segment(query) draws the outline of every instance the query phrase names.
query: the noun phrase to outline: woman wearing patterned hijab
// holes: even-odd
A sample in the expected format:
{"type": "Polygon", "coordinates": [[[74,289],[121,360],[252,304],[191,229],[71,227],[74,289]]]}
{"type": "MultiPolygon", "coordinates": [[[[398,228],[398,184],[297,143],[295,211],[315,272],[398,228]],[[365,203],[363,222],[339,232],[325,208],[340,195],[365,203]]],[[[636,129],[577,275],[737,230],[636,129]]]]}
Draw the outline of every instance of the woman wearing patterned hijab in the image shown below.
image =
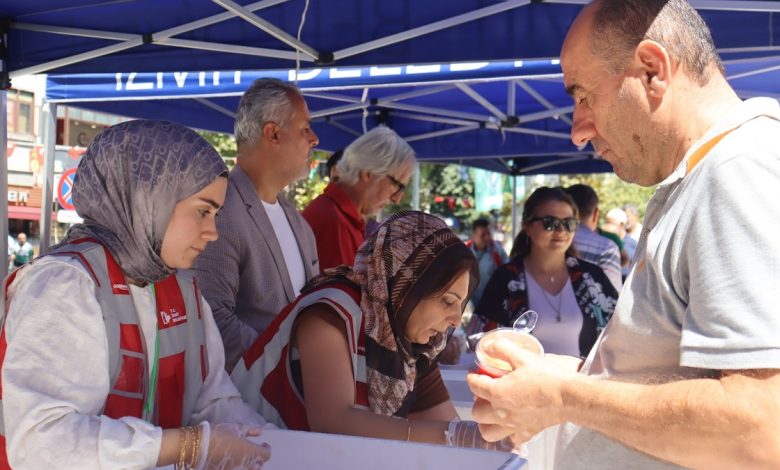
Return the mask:
{"type": "Polygon", "coordinates": [[[455,445],[490,447],[480,436],[474,422],[460,422],[441,378],[436,359],[446,344],[448,329],[459,325],[461,314],[477,284],[478,276],[476,261],[472,253],[439,218],[419,212],[403,212],[390,217],[359,249],[353,267],[343,266],[325,271],[306,286],[299,297],[284,310],[246,353],[231,375],[245,399],[274,424],[286,428],[455,445]]]}
{"type": "Polygon", "coordinates": [[[243,439],[247,434],[258,435],[264,420],[243,402],[224,371],[224,355],[217,327],[188,270],[208,242],[217,239],[214,217],[225,199],[227,168],[216,151],[196,133],[178,124],[156,121],[131,121],[106,129],[95,138],[80,163],[74,184],[74,206],[85,222],[70,229],[66,240],[45,256],[11,273],[5,283],[5,313],[0,340],[0,365],[2,373],[0,435],[0,468],[145,468],[174,464],[179,468],[258,468],[270,455],[269,449],[243,439]]]}

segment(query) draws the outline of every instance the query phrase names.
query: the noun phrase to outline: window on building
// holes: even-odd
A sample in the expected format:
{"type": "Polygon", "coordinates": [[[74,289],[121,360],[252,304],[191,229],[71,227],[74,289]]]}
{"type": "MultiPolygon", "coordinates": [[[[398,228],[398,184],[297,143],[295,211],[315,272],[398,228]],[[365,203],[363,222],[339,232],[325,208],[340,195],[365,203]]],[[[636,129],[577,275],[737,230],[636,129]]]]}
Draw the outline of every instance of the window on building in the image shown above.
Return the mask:
{"type": "Polygon", "coordinates": [[[98,133],[109,126],[127,120],[118,116],[66,106],[60,106],[58,110],[57,139],[57,143],[71,146],[86,147],[98,133]],[[60,109],[64,110],[60,115],[60,109]]]}
{"type": "Polygon", "coordinates": [[[34,113],[34,93],[12,89],[7,92],[7,109],[8,133],[16,138],[30,139],[34,139],[34,123],[33,119],[34,113]]]}

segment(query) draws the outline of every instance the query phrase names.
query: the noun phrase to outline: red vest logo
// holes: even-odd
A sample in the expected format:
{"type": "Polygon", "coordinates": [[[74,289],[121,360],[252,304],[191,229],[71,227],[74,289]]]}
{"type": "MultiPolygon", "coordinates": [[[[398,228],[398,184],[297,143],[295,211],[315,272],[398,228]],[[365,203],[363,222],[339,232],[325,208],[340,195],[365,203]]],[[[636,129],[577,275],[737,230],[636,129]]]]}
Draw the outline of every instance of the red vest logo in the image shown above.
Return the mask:
{"type": "Polygon", "coordinates": [[[171,308],[167,311],[163,310],[159,310],[159,314],[161,322],[160,328],[166,328],[175,326],[181,323],[186,322],[187,319],[185,311],[180,311],[175,308],[171,308]]]}
{"type": "Polygon", "coordinates": [[[112,285],[112,289],[115,294],[125,294],[129,293],[129,288],[127,284],[121,283],[115,283],[113,284],[112,285]]]}

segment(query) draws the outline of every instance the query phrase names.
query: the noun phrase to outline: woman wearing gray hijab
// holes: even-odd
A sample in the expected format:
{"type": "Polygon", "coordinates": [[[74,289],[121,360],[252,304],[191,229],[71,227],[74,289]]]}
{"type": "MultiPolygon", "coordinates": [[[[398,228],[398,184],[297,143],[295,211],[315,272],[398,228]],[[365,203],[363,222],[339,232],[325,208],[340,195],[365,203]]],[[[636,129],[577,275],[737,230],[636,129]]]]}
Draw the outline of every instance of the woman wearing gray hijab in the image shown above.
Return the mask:
{"type": "Polygon", "coordinates": [[[270,455],[270,448],[245,439],[259,435],[264,420],[243,402],[224,370],[224,350],[208,304],[202,298],[189,268],[208,242],[217,239],[215,217],[225,198],[227,168],[216,151],[196,133],[178,124],[158,121],[131,121],[109,128],[96,137],[81,160],[74,184],[73,202],[84,223],[73,227],[64,241],[45,256],[11,273],[5,282],[5,313],[0,334],[0,469],[81,468],[147,468],[173,464],[178,468],[260,468],[270,455]]]}

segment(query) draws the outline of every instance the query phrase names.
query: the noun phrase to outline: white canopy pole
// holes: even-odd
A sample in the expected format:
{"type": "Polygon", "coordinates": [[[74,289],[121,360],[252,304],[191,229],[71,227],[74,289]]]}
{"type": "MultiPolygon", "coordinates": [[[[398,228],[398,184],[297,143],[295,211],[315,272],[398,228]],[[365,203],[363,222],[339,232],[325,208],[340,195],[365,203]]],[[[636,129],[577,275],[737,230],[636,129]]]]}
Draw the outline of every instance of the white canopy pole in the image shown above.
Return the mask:
{"type": "Polygon", "coordinates": [[[258,28],[291,47],[316,60],[319,56],[319,52],[310,46],[297,39],[271,23],[261,18],[244,7],[230,0],[212,0],[212,1],[258,28]]]}
{"type": "Polygon", "coordinates": [[[479,124],[475,124],[469,125],[455,128],[447,129],[425,133],[408,136],[404,136],[404,140],[408,142],[412,142],[455,134],[477,129],[479,129],[479,124]]]}
{"type": "Polygon", "coordinates": [[[507,11],[530,4],[532,0],[507,0],[502,2],[449,18],[431,23],[402,32],[394,34],[351,47],[334,52],[334,60],[339,60],[386,46],[445,29],[468,22],[507,11]]]}
{"type": "MultiPolygon", "coordinates": [[[[23,75],[30,75],[44,72],[53,69],[111,54],[142,45],[144,40],[142,36],[136,35],[84,29],[22,23],[11,23],[11,28],[48,32],[55,34],[74,35],[88,37],[123,40],[123,42],[37,65],[10,72],[11,78],[23,75]]],[[[154,43],[158,43],[177,35],[236,17],[233,12],[225,12],[155,33],[151,36],[154,43]]],[[[268,49],[247,47],[242,49],[237,46],[231,52],[273,57],[291,58],[288,51],[277,51],[268,49]]],[[[262,0],[243,7],[244,10],[251,12],[286,2],[288,0],[262,0]]],[[[177,47],[186,47],[210,50],[208,43],[203,42],[196,46],[197,41],[175,40],[166,45],[177,47]]]]}
{"type": "Polygon", "coordinates": [[[571,138],[570,134],[560,132],[556,132],[540,130],[536,129],[519,127],[511,127],[502,129],[506,132],[534,135],[542,136],[561,139],[566,140],[570,140],[571,138]]]}
{"type": "Polygon", "coordinates": [[[45,128],[44,133],[44,142],[45,146],[44,155],[44,178],[42,188],[40,227],[40,243],[39,254],[45,254],[48,250],[51,244],[51,237],[53,197],[53,181],[55,157],[56,131],[56,103],[46,101],[42,106],[44,123],[45,128]]]}
{"type": "MultiPolygon", "coordinates": [[[[8,272],[9,260],[7,256],[9,248],[8,245],[9,225],[8,220],[8,177],[7,158],[0,158],[0,193],[4,196],[2,204],[0,204],[0,226],[2,229],[0,236],[0,250],[7,255],[0,264],[0,273],[4,279],[8,272]],[[8,236],[2,237],[3,234],[8,236]]],[[[0,148],[5,154],[7,151],[7,129],[8,125],[7,116],[7,92],[0,88],[0,148]]]]}
{"type": "Polygon", "coordinates": [[[507,115],[501,111],[494,105],[471,87],[464,83],[456,83],[456,86],[464,93],[478,103],[484,108],[490,112],[498,119],[503,121],[507,119],[507,115]]]}
{"type": "MultiPolygon", "coordinates": [[[[522,79],[514,80],[514,84],[522,88],[522,89],[546,108],[549,109],[555,109],[556,107],[522,79]]],[[[571,126],[572,122],[566,114],[560,114],[560,119],[565,122],[571,126]]],[[[514,90],[514,86],[512,86],[512,90],[514,90]]]]}
{"type": "Polygon", "coordinates": [[[557,118],[563,115],[573,112],[574,108],[573,104],[568,106],[560,107],[518,116],[521,123],[526,123],[531,121],[540,120],[551,118],[557,118]]]}

